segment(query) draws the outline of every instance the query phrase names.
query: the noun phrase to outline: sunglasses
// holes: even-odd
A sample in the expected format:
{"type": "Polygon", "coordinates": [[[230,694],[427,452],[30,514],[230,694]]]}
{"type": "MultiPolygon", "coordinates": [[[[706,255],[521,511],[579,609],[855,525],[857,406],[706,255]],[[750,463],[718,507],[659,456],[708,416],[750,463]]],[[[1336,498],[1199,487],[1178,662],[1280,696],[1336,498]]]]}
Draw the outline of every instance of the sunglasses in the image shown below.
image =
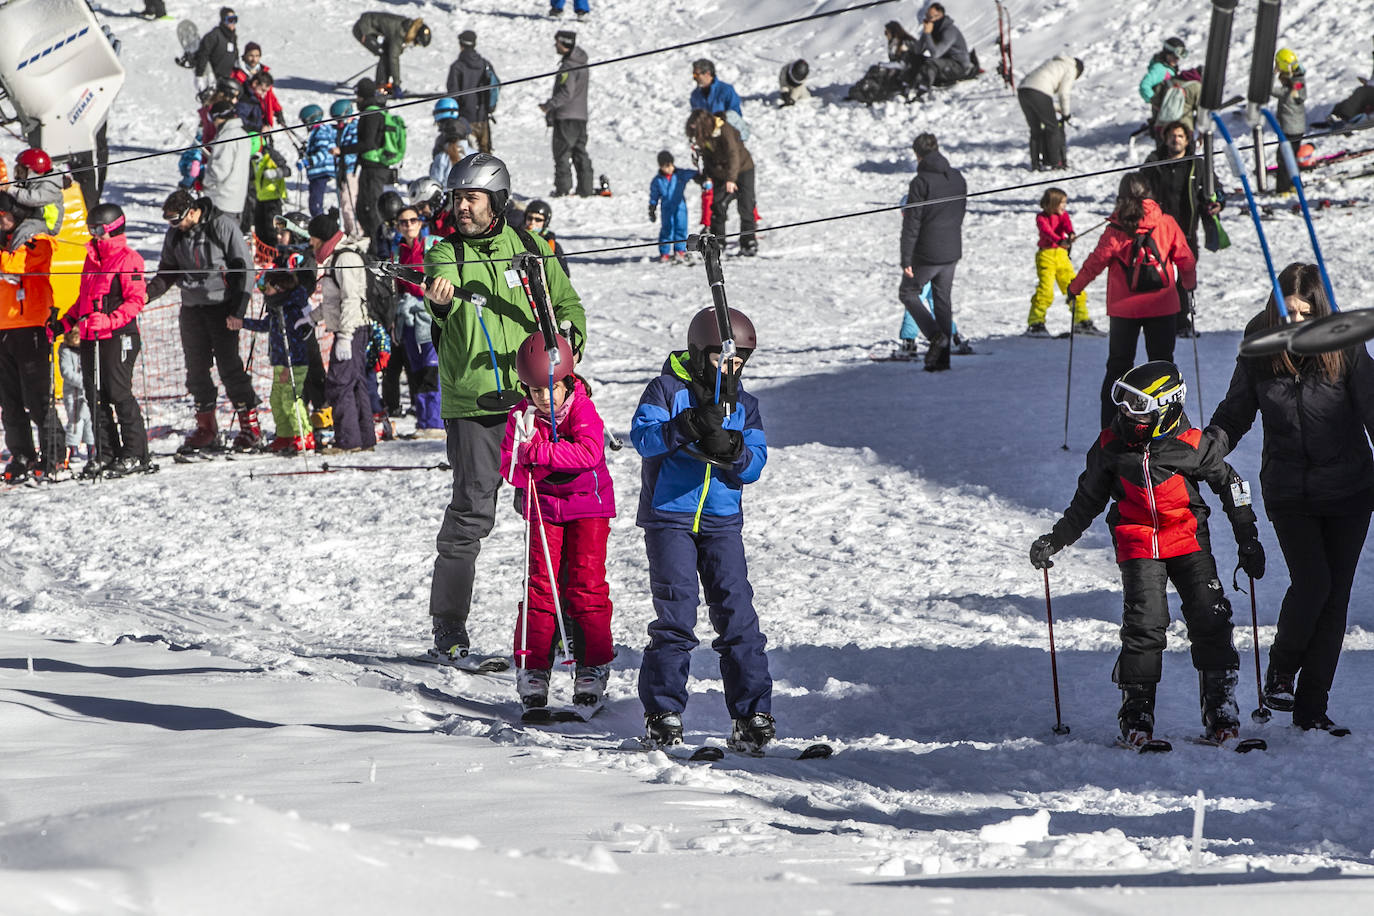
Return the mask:
{"type": "Polygon", "coordinates": [[[422,222],[422,220],[418,218],[411,218],[409,219],[399,219],[395,222],[398,226],[402,226],[418,224],[422,222]]]}
{"type": "Polygon", "coordinates": [[[122,228],[125,224],[125,218],[122,215],[113,222],[108,224],[88,224],[88,230],[93,237],[102,238],[108,234],[122,228]]]}
{"type": "Polygon", "coordinates": [[[176,224],[184,220],[189,212],[190,207],[176,214],[170,214],[164,213],[164,219],[171,224],[176,224]]]}

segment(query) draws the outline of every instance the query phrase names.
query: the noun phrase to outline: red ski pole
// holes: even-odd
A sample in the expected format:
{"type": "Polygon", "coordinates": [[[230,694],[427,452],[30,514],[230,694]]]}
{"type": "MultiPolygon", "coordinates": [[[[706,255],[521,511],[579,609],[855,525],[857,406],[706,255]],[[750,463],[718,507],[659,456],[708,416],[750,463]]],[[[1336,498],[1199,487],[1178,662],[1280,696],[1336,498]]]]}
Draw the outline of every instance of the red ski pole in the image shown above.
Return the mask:
{"type": "Polygon", "coordinates": [[[1053,630],[1053,622],[1048,568],[1043,568],[1050,653],[1052,676],[1053,691],[1056,714],[1056,723],[1052,731],[1057,735],[1067,735],[1070,731],[1069,727],[1063,724],[1062,720],[1060,696],[1058,683],[1056,653],[1053,630]]]}

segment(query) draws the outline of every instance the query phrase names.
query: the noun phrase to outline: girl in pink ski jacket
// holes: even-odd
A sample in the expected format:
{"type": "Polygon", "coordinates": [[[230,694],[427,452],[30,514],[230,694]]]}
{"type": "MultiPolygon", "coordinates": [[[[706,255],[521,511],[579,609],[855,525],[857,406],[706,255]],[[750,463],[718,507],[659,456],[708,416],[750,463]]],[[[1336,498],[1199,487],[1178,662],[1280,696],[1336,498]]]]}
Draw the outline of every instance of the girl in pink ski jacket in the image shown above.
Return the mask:
{"type": "Polygon", "coordinates": [[[598,706],[615,652],[610,630],[612,607],[604,568],[611,517],[615,515],[613,487],[605,458],[604,424],[592,402],[586,382],[572,373],[573,353],[566,340],[559,336],[561,359],[549,389],[549,361],[538,333],[528,339],[517,354],[517,369],[528,396],[510,411],[502,444],[502,471],[516,489],[516,507],[530,526],[528,604],[516,627],[514,644],[519,674],[517,685],[525,709],[545,707],[558,627],[549,567],[553,568],[559,602],[569,629],[567,637],[577,662],[574,703],[598,706]],[[527,498],[532,480],[536,499],[527,498]]]}

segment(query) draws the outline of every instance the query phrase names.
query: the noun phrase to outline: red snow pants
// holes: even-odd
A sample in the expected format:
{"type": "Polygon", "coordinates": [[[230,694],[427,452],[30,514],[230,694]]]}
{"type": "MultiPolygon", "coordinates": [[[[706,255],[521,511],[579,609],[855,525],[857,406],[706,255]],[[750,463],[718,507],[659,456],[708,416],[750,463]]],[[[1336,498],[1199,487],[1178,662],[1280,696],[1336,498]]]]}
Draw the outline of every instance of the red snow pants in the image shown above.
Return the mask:
{"type": "MultiPolygon", "coordinates": [[[[610,518],[588,518],[559,523],[545,522],[542,527],[553,566],[568,638],[578,665],[604,665],[611,662],[615,655],[610,628],[612,609],[605,569],[610,518]]],[[[559,634],[552,593],[537,521],[531,520],[529,601],[527,631],[523,631],[518,617],[513,640],[518,667],[545,669],[552,668],[556,640],[559,634]],[[528,656],[520,656],[522,640],[527,639],[528,656]]]]}

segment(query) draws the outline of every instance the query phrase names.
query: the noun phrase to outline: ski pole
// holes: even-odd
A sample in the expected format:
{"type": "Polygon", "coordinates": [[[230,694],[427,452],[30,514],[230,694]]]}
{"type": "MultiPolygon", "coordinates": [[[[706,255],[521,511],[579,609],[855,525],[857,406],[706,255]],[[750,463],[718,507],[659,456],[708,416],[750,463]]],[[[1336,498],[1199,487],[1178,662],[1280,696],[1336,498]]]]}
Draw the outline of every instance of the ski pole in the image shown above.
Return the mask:
{"type": "Polygon", "coordinates": [[[1260,657],[1255,586],[1255,579],[1250,576],[1250,598],[1252,617],[1252,627],[1258,707],[1251,713],[1252,720],[1258,723],[1268,722],[1271,717],[1271,711],[1265,706],[1260,671],[1260,657]]]}
{"type": "Polygon", "coordinates": [[[1064,440],[1061,449],[1069,452],[1069,425],[1070,403],[1072,371],[1075,334],[1075,323],[1073,319],[1074,302],[1071,298],[1069,304],[1071,321],[1070,325],[1069,348],[1065,402],[1064,440]]]}
{"type": "Polygon", "coordinates": [[[524,534],[524,596],[520,606],[520,624],[521,640],[520,647],[516,652],[517,668],[526,670],[529,653],[528,646],[528,611],[530,600],[530,561],[531,537],[533,489],[527,486],[524,534]]]}
{"type": "Polygon", "coordinates": [[[352,75],[336,82],[335,86],[348,88],[351,84],[365,73],[375,68],[376,63],[370,63],[352,75]]]}
{"type": "Polygon", "coordinates": [[[1322,252],[1316,235],[1298,166],[1293,151],[1291,143],[1279,124],[1277,117],[1271,109],[1265,107],[1261,112],[1269,122],[1279,140],[1279,152],[1299,201],[1325,292],[1332,311],[1339,312],[1334,291],[1331,284],[1322,252]]]}
{"type": "Polygon", "coordinates": [[[92,397],[88,400],[94,416],[95,438],[95,445],[96,479],[100,479],[103,469],[101,445],[101,433],[105,418],[100,402],[100,342],[98,337],[92,341],[93,365],[93,380],[92,397]]]}
{"type": "Polygon", "coordinates": [[[716,373],[715,402],[724,406],[724,412],[727,417],[732,413],[733,403],[723,403],[721,393],[723,377],[733,374],[733,361],[736,355],[736,349],[725,290],[721,260],[722,240],[707,229],[701,233],[688,235],[687,250],[699,251],[702,255],[711,291],[721,344],[721,351],[716,373]]]}
{"type": "MultiPolygon", "coordinates": [[[[277,310],[277,318],[286,354],[288,374],[292,396],[291,414],[293,422],[292,426],[301,428],[301,438],[303,444],[305,430],[308,425],[308,419],[302,424],[303,403],[301,405],[294,374],[294,366],[291,356],[291,341],[288,335],[285,320],[285,312],[284,307],[277,310]]],[[[299,454],[304,461],[305,469],[309,470],[307,450],[303,446],[299,454]]]]}
{"type": "MultiPolygon", "coordinates": [[[[528,480],[528,494],[533,503],[545,566],[549,579],[549,583],[559,635],[563,649],[563,660],[560,664],[567,666],[575,666],[576,658],[571,654],[572,648],[566,632],[557,581],[557,573],[552,564],[551,557],[534,480],[532,476],[528,480]]],[[[575,667],[573,671],[575,678],[575,667]]]]}
{"type": "Polygon", "coordinates": [[[1060,696],[1058,683],[1056,653],[1053,630],[1053,623],[1048,568],[1043,568],[1047,615],[1053,691],[1056,714],[1056,723],[1053,729],[1054,735],[1067,735],[1070,731],[1069,727],[1062,723],[1060,696]]]}
{"type": "Polygon", "coordinates": [[[1195,377],[1199,410],[1199,420],[1204,419],[1205,409],[1205,399],[1203,394],[1198,345],[1197,341],[1195,296],[1193,290],[1184,290],[1188,309],[1189,322],[1195,365],[1195,377]]]}

